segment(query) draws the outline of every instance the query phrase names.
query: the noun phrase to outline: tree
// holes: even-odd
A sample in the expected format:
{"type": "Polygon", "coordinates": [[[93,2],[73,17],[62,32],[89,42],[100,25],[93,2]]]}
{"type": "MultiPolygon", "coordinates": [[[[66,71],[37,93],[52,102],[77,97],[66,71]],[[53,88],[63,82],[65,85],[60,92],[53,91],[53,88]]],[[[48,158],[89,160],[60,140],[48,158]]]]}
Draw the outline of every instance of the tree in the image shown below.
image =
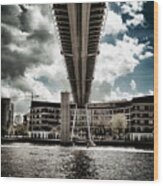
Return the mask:
{"type": "Polygon", "coordinates": [[[120,135],[124,135],[125,134],[125,130],[127,127],[127,123],[126,116],[124,114],[120,113],[116,114],[112,116],[111,124],[111,128],[114,135],[114,136],[118,136],[116,137],[120,138],[120,135]]]}
{"type": "Polygon", "coordinates": [[[58,139],[60,134],[60,129],[61,131],[60,126],[55,126],[57,127],[53,127],[51,130],[49,136],[50,134],[50,138],[54,138],[58,139]]]}
{"type": "Polygon", "coordinates": [[[16,129],[17,135],[27,135],[28,134],[27,127],[25,125],[21,124],[20,124],[18,125],[17,125],[16,129]]]}

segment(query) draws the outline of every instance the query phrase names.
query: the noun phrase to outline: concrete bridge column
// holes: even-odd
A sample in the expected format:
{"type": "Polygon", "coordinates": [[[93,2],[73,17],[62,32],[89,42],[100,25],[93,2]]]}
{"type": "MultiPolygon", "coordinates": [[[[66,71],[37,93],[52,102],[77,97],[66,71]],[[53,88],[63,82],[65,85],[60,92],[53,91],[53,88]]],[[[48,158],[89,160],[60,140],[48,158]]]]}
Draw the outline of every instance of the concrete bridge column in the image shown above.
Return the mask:
{"type": "Polygon", "coordinates": [[[69,93],[67,92],[62,92],[61,95],[61,144],[66,145],[68,145],[70,142],[70,108],[69,97],[69,93]]]}

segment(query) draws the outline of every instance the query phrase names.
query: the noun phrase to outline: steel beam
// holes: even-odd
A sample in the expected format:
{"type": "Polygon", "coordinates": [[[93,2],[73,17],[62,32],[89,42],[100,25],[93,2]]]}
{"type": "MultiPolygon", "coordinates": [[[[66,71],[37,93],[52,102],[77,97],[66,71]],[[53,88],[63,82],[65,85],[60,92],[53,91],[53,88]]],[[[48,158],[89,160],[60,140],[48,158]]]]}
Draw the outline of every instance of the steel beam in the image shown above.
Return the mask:
{"type": "Polygon", "coordinates": [[[105,3],[73,3],[69,4],[56,4],[53,6],[59,33],[62,47],[62,54],[64,55],[70,83],[72,89],[74,100],[78,105],[83,107],[88,101],[90,93],[91,86],[96,57],[99,53],[98,48],[99,39],[103,18],[104,13],[105,3]]]}
{"type": "Polygon", "coordinates": [[[73,62],[75,70],[75,73],[76,83],[78,99],[77,102],[81,103],[80,102],[80,89],[78,81],[79,81],[79,52],[78,48],[79,46],[77,30],[77,15],[78,17],[77,13],[76,4],[74,3],[72,3],[67,5],[68,11],[69,21],[70,29],[71,41],[73,57],[73,62]]]}
{"type": "Polygon", "coordinates": [[[82,49],[81,53],[82,65],[82,105],[86,104],[85,103],[86,84],[86,77],[87,65],[88,49],[89,30],[89,24],[90,14],[91,4],[89,3],[83,3],[82,6],[82,30],[81,34],[82,40],[82,49]]]}

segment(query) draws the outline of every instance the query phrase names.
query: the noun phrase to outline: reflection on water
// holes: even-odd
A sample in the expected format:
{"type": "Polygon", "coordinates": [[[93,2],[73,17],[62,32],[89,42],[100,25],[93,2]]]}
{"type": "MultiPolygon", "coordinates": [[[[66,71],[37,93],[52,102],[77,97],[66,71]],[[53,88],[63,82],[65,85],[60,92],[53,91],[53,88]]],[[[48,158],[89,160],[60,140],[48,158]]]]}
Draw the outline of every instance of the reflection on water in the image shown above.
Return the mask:
{"type": "Polygon", "coordinates": [[[72,147],[50,146],[41,146],[29,144],[24,144],[15,143],[8,145],[2,145],[1,152],[2,165],[1,172],[2,177],[37,177],[60,178],[83,179],[103,179],[138,180],[153,180],[153,151],[145,151],[141,150],[109,147],[96,147],[92,148],[78,147],[72,147]]]}
{"type": "Polygon", "coordinates": [[[95,160],[91,158],[87,155],[86,151],[78,150],[80,151],[74,151],[72,154],[72,158],[69,159],[64,166],[65,170],[68,174],[66,177],[66,178],[77,179],[89,179],[97,177],[97,174],[95,164],[95,160]]]}

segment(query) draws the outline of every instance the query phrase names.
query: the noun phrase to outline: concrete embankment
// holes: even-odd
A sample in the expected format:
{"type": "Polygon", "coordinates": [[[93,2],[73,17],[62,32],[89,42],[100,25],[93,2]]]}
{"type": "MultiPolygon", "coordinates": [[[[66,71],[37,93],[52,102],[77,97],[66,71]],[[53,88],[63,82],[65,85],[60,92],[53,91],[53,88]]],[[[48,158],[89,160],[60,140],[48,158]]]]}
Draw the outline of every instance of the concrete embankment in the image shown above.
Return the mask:
{"type": "MultiPolygon", "coordinates": [[[[70,142],[66,144],[62,144],[59,139],[42,139],[24,138],[1,138],[1,142],[2,144],[7,143],[11,143],[15,142],[22,143],[34,143],[38,144],[53,145],[60,145],[69,146],[73,145],[82,146],[88,146],[88,143],[85,141],[80,141],[70,142]]],[[[126,141],[122,140],[106,141],[102,140],[102,141],[95,140],[94,142],[96,146],[108,146],[125,147],[133,147],[138,148],[153,149],[154,146],[153,142],[145,142],[147,141],[141,142],[136,141],[138,142],[126,141]]]]}

